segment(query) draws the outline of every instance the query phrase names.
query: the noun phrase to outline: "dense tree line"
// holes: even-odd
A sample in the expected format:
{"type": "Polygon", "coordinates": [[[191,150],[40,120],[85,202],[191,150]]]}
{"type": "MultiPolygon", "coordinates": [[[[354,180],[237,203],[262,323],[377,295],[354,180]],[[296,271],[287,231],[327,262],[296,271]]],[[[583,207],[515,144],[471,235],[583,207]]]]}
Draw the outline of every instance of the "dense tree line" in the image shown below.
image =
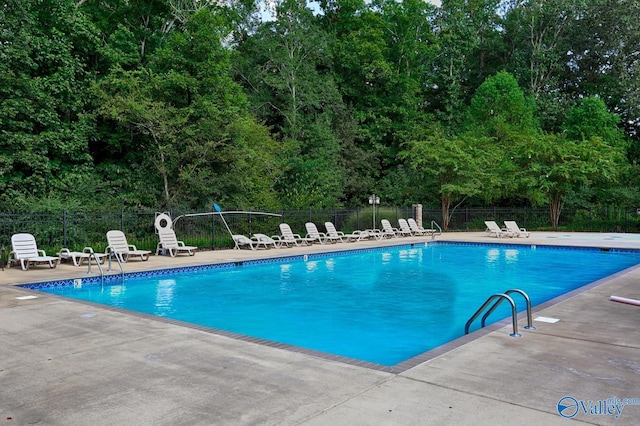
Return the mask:
{"type": "Polygon", "coordinates": [[[278,0],[267,4],[236,0],[223,4],[210,0],[6,0],[0,8],[0,210],[38,211],[140,206],[157,209],[210,207],[214,201],[227,206],[259,209],[361,206],[372,192],[383,195],[383,203],[441,205],[445,227],[452,210],[461,205],[548,205],[554,227],[564,206],[583,207],[613,203],[634,208],[640,201],[637,190],[640,137],[640,3],[634,0],[443,0],[440,8],[422,0],[324,0],[310,5],[301,0],[278,0]]]}

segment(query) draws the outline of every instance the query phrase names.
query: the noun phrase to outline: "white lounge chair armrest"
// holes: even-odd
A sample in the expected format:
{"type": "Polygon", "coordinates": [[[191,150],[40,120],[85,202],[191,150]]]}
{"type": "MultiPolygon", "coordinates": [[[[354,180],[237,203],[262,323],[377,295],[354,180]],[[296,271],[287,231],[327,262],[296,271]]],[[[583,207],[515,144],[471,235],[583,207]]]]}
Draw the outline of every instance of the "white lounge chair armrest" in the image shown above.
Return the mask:
{"type": "Polygon", "coordinates": [[[93,251],[92,247],[84,247],[83,250],[84,254],[85,253],[93,254],[94,253],[94,249],[93,251]]]}
{"type": "Polygon", "coordinates": [[[137,251],[137,249],[135,245],[128,245],[128,249],[131,251],[137,251]]]}
{"type": "Polygon", "coordinates": [[[46,254],[44,250],[40,249],[39,249],[36,251],[40,254],[39,255],[44,257],[45,255],[46,257],[46,254]]]}

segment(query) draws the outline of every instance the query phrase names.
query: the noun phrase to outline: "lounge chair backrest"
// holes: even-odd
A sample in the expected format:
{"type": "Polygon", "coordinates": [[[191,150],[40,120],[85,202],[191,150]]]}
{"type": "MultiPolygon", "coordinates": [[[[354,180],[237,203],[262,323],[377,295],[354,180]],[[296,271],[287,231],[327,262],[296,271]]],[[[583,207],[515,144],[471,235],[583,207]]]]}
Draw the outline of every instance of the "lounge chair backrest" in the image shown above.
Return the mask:
{"type": "Polygon", "coordinates": [[[325,228],[327,232],[328,235],[332,237],[336,237],[339,236],[339,235],[333,223],[331,222],[325,222],[325,228]]]}
{"type": "Polygon", "coordinates": [[[307,222],[305,225],[306,230],[308,235],[313,238],[319,237],[319,232],[316,225],[315,224],[311,222],[307,222]]]}
{"type": "Polygon", "coordinates": [[[295,241],[295,238],[293,233],[289,225],[285,223],[281,223],[279,226],[283,239],[291,241],[295,241]]]}
{"type": "Polygon", "coordinates": [[[18,234],[14,234],[11,239],[12,243],[12,248],[16,259],[26,259],[39,257],[39,254],[34,236],[30,234],[26,233],[22,233],[18,234]]]}
{"type": "Polygon", "coordinates": [[[108,246],[114,251],[118,253],[123,254],[129,253],[129,246],[125,235],[122,231],[116,230],[111,230],[107,232],[107,236],[108,246]]]}
{"type": "Polygon", "coordinates": [[[389,221],[386,219],[382,219],[381,222],[382,227],[385,232],[394,233],[396,233],[395,232],[389,221]]]}
{"type": "Polygon", "coordinates": [[[421,230],[416,221],[414,218],[408,218],[407,221],[410,229],[415,232],[415,231],[419,231],[421,230]]]}
{"type": "Polygon", "coordinates": [[[166,228],[160,228],[158,232],[159,239],[165,249],[174,249],[179,247],[178,241],[175,233],[172,229],[166,228]]]}
{"type": "Polygon", "coordinates": [[[501,228],[499,227],[495,221],[486,221],[484,222],[488,229],[493,232],[498,232],[498,233],[502,232],[501,228]]]}
{"type": "Polygon", "coordinates": [[[411,232],[411,229],[406,219],[400,218],[398,221],[399,226],[402,231],[407,231],[411,232]]]}

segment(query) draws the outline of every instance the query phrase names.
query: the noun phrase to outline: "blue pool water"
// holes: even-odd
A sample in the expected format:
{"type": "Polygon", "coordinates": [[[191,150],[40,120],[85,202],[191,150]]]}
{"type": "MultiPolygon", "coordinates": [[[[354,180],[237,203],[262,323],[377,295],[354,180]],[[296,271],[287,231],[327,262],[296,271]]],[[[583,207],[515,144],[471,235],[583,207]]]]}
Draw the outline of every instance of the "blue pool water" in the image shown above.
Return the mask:
{"type": "MultiPolygon", "coordinates": [[[[296,259],[220,268],[204,268],[186,273],[164,273],[141,277],[129,277],[123,282],[57,286],[41,289],[60,295],[154,315],[390,366],[411,358],[463,335],[465,323],[490,295],[514,288],[525,290],[535,305],[639,263],[640,252],[604,252],[597,250],[517,247],[502,245],[473,245],[436,243],[425,246],[407,246],[309,257],[307,261],[296,259]]],[[[504,305],[490,317],[490,323],[508,317],[510,311],[504,305]]],[[[513,297],[521,311],[524,304],[517,295],[513,297]]]]}

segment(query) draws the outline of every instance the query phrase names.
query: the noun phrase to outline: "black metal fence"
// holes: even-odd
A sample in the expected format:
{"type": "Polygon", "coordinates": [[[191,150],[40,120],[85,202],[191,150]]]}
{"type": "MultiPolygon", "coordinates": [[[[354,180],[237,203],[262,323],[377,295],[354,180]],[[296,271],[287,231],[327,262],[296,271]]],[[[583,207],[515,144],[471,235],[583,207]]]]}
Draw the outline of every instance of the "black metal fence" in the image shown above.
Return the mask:
{"type": "MultiPolygon", "coordinates": [[[[126,234],[129,244],[134,244],[140,249],[154,250],[158,241],[154,226],[156,211],[121,211],[117,212],[91,213],[64,212],[59,214],[38,214],[0,213],[0,247],[5,247],[7,253],[11,246],[11,235],[24,232],[33,234],[40,248],[53,254],[63,247],[79,251],[88,246],[99,252],[106,248],[106,232],[112,229],[120,229],[126,234]]],[[[413,207],[377,207],[375,213],[371,206],[363,208],[269,212],[276,215],[263,215],[257,212],[249,212],[224,214],[224,218],[233,234],[250,235],[256,233],[271,235],[279,234],[278,225],[282,222],[288,223],[295,233],[305,234],[305,222],[314,222],[322,232],[326,221],[332,221],[338,229],[347,232],[375,227],[379,227],[380,219],[388,219],[396,226],[398,218],[414,217],[413,207]]],[[[484,220],[494,220],[499,223],[505,220],[514,220],[529,230],[551,230],[548,209],[523,208],[464,208],[455,210],[450,221],[448,231],[484,231],[484,220]]],[[[194,245],[204,249],[228,248],[234,245],[222,217],[213,210],[209,212],[170,212],[178,238],[188,245],[194,245]]],[[[564,210],[560,221],[562,230],[608,232],[640,232],[640,216],[637,212],[613,207],[594,210],[564,210]]],[[[422,222],[428,226],[432,221],[442,225],[440,209],[423,209],[422,222]]]]}

